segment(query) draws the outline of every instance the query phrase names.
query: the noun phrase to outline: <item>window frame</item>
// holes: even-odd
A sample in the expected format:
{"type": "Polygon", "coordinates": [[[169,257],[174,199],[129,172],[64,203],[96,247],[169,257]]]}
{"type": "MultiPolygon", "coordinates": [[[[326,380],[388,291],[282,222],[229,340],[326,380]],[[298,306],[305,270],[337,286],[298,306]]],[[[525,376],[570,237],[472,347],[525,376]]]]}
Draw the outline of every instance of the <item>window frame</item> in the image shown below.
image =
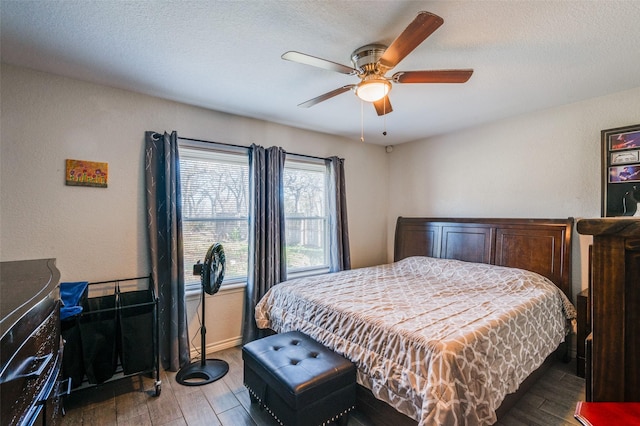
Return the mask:
{"type": "MultiPolygon", "coordinates": [[[[324,220],[324,254],[325,264],[317,266],[313,266],[290,269],[287,266],[287,279],[292,279],[307,276],[326,274],[330,272],[330,259],[331,215],[329,211],[330,207],[329,199],[331,186],[329,183],[330,175],[328,166],[326,160],[318,158],[301,155],[287,153],[284,168],[318,172],[322,171],[324,175],[324,216],[302,216],[298,217],[292,216],[288,216],[285,209],[285,233],[287,219],[299,219],[324,220]]],[[[285,250],[287,249],[286,240],[285,242],[285,250]]],[[[283,181],[283,192],[285,191],[283,181]]]]}
{"type": "MultiPolygon", "coordinates": [[[[235,163],[245,165],[249,168],[249,161],[248,148],[208,142],[193,141],[181,139],[179,142],[179,157],[180,161],[189,159],[200,160],[209,156],[210,159],[214,160],[226,159],[228,163],[235,163]],[[195,155],[196,151],[202,155],[195,155]]],[[[183,227],[183,254],[182,259],[184,271],[185,283],[185,293],[190,294],[199,293],[201,290],[201,281],[193,274],[193,279],[188,279],[191,275],[188,271],[192,271],[193,265],[188,265],[185,260],[184,255],[184,223],[201,221],[206,222],[210,222],[223,221],[231,219],[246,222],[248,236],[249,228],[250,213],[249,211],[250,201],[247,199],[247,211],[245,216],[240,217],[193,218],[189,219],[185,218],[183,206],[181,206],[183,213],[182,217],[183,227]]],[[[224,279],[221,289],[246,285],[247,275],[239,277],[227,278],[224,279]]],[[[249,251],[249,238],[247,238],[247,254],[249,251]]],[[[182,198],[184,201],[184,188],[181,188],[182,198]]],[[[204,252],[200,260],[204,260],[206,252],[204,252]]],[[[248,253],[247,255],[247,270],[249,264],[248,253]]],[[[250,188],[247,188],[247,193],[250,197],[250,188]]]]}
{"type": "MultiPolygon", "coordinates": [[[[286,153],[284,169],[297,169],[317,172],[321,171],[324,175],[324,216],[302,216],[297,219],[318,220],[324,220],[324,257],[325,261],[323,265],[304,267],[292,269],[287,268],[287,279],[297,278],[307,276],[325,274],[330,272],[331,228],[331,219],[329,198],[331,194],[330,174],[329,167],[325,159],[296,154],[286,153]]],[[[217,159],[226,158],[229,162],[249,165],[249,148],[212,142],[207,142],[179,139],[179,154],[180,162],[184,159],[202,160],[202,156],[209,155],[211,159],[217,159]]],[[[193,265],[187,265],[183,254],[182,260],[185,273],[185,293],[190,294],[200,293],[201,289],[201,283],[197,278],[189,279],[193,265]]],[[[221,288],[235,288],[246,285],[248,276],[225,278],[221,288]]],[[[221,221],[230,219],[226,217],[185,219],[183,208],[182,223],[199,221],[210,222],[221,221]]],[[[250,210],[251,200],[247,199],[247,213],[245,217],[231,219],[246,220],[247,232],[250,233],[250,226],[251,214],[250,210]]],[[[296,218],[287,215],[285,209],[285,233],[287,219],[296,218]]],[[[250,250],[248,246],[251,237],[247,238],[247,254],[250,250]]],[[[183,227],[183,252],[184,254],[184,225],[183,227]]],[[[248,197],[251,197],[250,188],[248,188],[248,197]]],[[[183,196],[184,201],[184,188],[181,187],[183,196]]],[[[250,263],[247,257],[247,269],[250,263]]],[[[251,175],[250,167],[247,174],[251,175]]],[[[203,260],[206,253],[202,253],[203,260]]],[[[287,250],[286,241],[285,242],[285,250],[287,250]]]]}

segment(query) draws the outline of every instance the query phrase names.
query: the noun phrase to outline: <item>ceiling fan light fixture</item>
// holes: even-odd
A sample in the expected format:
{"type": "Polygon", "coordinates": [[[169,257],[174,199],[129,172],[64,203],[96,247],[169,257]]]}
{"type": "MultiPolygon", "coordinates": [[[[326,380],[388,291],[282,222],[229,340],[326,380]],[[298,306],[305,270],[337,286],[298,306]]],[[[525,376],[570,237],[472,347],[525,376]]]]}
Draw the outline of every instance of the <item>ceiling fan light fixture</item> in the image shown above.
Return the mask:
{"type": "Polygon", "coordinates": [[[364,101],[369,102],[375,102],[385,97],[389,92],[391,88],[391,83],[387,80],[383,78],[371,78],[373,79],[364,80],[357,85],[355,92],[358,97],[364,101]]]}
{"type": "Polygon", "coordinates": [[[436,15],[422,10],[415,18],[389,46],[381,44],[368,44],[360,47],[353,51],[351,55],[352,68],[335,62],[298,52],[290,51],[282,55],[282,59],[288,60],[328,70],[359,77],[360,82],[356,84],[348,84],[302,103],[297,106],[307,108],[332,98],[348,91],[352,91],[363,101],[372,103],[378,116],[383,116],[393,111],[388,95],[391,89],[392,84],[419,83],[465,83],[473,73],[473,69],[458,69],[399,71],[389,77],[384,76],[390,71],[443,24],[443,19],[436,15]]]}

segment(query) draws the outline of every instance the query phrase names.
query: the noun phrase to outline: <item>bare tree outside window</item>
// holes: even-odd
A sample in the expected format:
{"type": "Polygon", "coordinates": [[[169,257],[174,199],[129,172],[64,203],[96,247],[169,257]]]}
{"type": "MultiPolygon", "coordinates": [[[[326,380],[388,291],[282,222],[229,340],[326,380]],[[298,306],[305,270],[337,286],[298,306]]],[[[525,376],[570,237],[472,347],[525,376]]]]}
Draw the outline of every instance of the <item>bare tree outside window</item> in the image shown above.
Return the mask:
{"type": "Polygon", "coordinates": [[[199,278],[192,275],[192,265],[203,259],[209,247],[216,242],[223,244],[226,257],[225,281],[247,277],[248,260],[248,159],[246,155],[226,154],[182,147],[180,156],[183,214],[183,258],[185,270],[185,283],[199,284],[199,278]]]}
{"type": "Polygon", "coordinates": [[[327,196],[326,191],[327,173],[326,166],[322,164],[305,163],[287,160],[283,176],[285,209],[286,248],[287,270],[293,272],[301,270],[328,266],[327,245],[327,196]]]}

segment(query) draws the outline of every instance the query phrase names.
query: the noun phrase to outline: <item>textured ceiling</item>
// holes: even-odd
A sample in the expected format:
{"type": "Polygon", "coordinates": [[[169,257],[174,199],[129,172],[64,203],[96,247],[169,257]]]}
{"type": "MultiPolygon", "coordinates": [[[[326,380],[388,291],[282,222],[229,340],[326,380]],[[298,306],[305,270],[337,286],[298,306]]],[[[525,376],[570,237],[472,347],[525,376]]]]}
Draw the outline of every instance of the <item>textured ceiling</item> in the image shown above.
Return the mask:
{"type": "Polygon", "coordinates": [[[491,121],[640,86],[640,0],[608,1],[602,0],[566,1],[520,0],[506,1],[44,1],[0,1],[1,61],[217,110],[312,130],[359,139],[363,122],[366,143],[393,145],[491,121]],[[394,112],[379,118],[370,104],[363,105],[350,91],[305,110],[297,104],[344,85],[358,82],[357,78],[279,59],[284,51],[295,50],[350,66],[350,52],[363,45],[373,43],[390,44],[422,9],[441,16],[445,23],[392,71],[459,68],[474,68],[474,74],[466,84],[395,84],[390,94],[394,112]]]}

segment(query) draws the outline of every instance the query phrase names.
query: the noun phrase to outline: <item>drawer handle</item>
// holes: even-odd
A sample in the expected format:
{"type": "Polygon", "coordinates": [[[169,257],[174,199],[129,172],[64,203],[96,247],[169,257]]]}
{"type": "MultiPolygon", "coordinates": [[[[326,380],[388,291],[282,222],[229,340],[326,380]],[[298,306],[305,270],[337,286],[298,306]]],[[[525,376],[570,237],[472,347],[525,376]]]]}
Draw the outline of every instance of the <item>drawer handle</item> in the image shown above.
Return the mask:
{"type": "Polygon", "coordinates": [[[24,372],[21,376],[28,379],[40,377],[44,371],[46,367],[49,363],[53,356],[53,354],[48,354],[40,357],[30,357],[29,361],[31,363],[30,367],[30,371],[24,372]]]}
{"type": "Polygon", "coordinates": [[[0,384],[8,383],[14,380],[23,379],[31,379],[40,377],[53,357],[53,354],[48,354],[40,357],[33,356],[26,358],[17,368],[13,369],[3,376],[5,377],[0,377],[0,384]]]}

